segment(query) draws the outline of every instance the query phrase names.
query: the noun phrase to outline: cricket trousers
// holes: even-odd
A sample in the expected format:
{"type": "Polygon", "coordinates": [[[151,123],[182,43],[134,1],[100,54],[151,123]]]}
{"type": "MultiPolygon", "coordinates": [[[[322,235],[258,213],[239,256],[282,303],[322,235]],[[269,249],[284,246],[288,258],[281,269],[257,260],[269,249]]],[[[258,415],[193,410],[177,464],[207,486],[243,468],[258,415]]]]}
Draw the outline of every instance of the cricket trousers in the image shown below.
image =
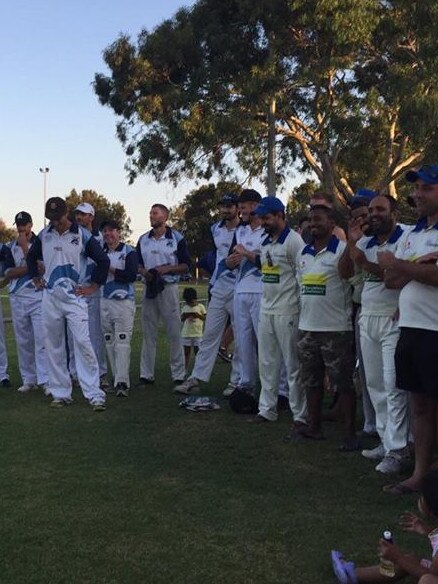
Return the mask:
{"type": "Polygon", "coordinates": [[[286,370],[287,383],[289,390],[289,405],[295,422],[307,423],[307,404],[305,392],[301,390],[298,380],[299,366],[297,350],[298,328],[298,315],[274,315],[261,312],[259,324],[258,336],[259,373],[261,384],[261,391],[259,399],[259,415],[271,421],[275,421],[278,416],[277,409],[278,391],[280,372],[283,362],[286,370]]]}
{"type": "Polygon", "coordinates": [[[158,326],[161,317],[164,323],[168,338],[170,352],[169,357],[172,380],[183,380],[185,376],[185,363],[184,352],[181,337],[181,325],[179,295],[178,284],[166,284],[162,292],[152,299],[143,298],[142,307],[142,317],[143,337],[140,367],[140,377],[154,380],[158,326]]]}
{"type": "Polygon", "coordinates": [[[91,403],[104,402],[106,396],[99,386],[99,370],[97,360],[90,339],[88,317],[88,308],[85,299],[67,294],[61,287],[56,287],[50,292],[44,289],[42,305],[42,314],[45,343],[49,391],[55,399],[70,399],[72,391],[71,380],[67,366],[67,356],[65,338],[65,321],[71,332],[76,362],[76,368],[78,380],[85,398],[91,403]]]}
{"type": "Polygon", "coordinates": [[[3,317],[1,301],[0,302],[0,380],[9,379],[9,376],[7,372],[8,367],[8,363],[5,338],[5,333],[3,317]]]}
{"type": "Polygon", "coordinates": [[[101,298],[100,308],[101,310],[101,319],[106,348],[109,361],[113,376],[114,385],[121,383],[126,383],[130,388],[130,378],[129,374],[130,366],[131,342],[135,312],[135,304],[134,300],[124,299],[117,300],[115,299],[101,298]]]}
{"type": "MultiPolygon", "coordinates": [[[[208,305],[203,337],[200,343],[199,350],[196,356],[194,367],[190,376],[204,382],[209,382],[215,364],[222,337],[229,318],[235,335],[236,333],[234,318],[234,290],[226,295],[213,294],[208,305]]],[[[240,385],[240,360],[238,343],[236,341],[231,364],[231,369],[230,382],[234,385],[240,385]]]]}
{"type": "MultiPolygon", "coordinates": [[[[91,296],[86,298],[86,300],[88,311],[89,333],[91,342],[99,365],[99,376],[107,375],[107,366],[105,354],[105,344],[102,329],[100,304],[101,300],[100,293],[100,289],[91,296]]],[[[70,375],[76,379],[77,376],[74,350],[72,340],[72,336],[70,331],[68,328],[69,364],[70,375]]]]}
{"type": "Polygon", "coordinates": [[[398,450],[406,447],[408,443],[409,427],[408,392],[396,388],[396,380],[394,354],[399,336],[398,323],[390,316],[371,316],[361,315],[359,320],[360,328],[360,338],[367,385],[370,397],[376,413],[376,428],[386,452],[398,450]]]}
{"type": "Polygon", "coordinates": [[[45,341],[43,332],[42,313],[42,292],[35,292],[35,298],[27,296],[10,295],[11,314],[16,341],[19,369],[23,384],[36,385],[34,384],[43,385],[47,383],[48,379],[47,375],[45,341]]]}
{"type": "Polygon", "coordinates": [[[261,293],[245,293],[243,292],[234,294],[234,323],[235,339],[238,349],[240,369],[240,378],[239,387],[250,390],[254,390],[257,380],[257,340],[260,311],[261,293]]]}

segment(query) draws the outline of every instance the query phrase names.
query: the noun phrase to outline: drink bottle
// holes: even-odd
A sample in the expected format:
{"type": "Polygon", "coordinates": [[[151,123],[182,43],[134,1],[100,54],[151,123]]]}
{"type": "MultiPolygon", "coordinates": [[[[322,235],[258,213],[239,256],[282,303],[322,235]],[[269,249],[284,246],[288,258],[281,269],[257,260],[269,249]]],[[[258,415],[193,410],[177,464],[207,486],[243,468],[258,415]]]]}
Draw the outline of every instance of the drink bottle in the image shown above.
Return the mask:
{"type": "MultiPolygon", "coordinates": [[[[392,561],[382,558],[380,560],[380,574],[387,577],[391,578],[395,577],[395,565],[392,561]]],[[[383,531],[383,539],[388,542],[392,543],[393,541],[392,533],[389,531],[383,531]]]]}

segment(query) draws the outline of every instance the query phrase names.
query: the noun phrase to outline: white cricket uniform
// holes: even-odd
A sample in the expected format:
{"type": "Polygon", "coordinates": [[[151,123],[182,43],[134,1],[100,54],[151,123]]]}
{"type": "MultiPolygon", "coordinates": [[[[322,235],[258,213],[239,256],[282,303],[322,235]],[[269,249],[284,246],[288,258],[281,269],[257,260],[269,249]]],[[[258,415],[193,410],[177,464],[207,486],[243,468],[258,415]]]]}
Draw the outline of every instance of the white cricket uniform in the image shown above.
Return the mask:
{"type": "MultiPolygon", "coordinates": [[[[101,295],[101,291],[97,290],[93,295],[86,298],[89,320],[90,339],[99,365],[99,376],[107,375],[107,364],[105,354],[105,347],[102,329],[100,303],[101,295]]],[[[77,377],[73,342],[70,330],[68,328],[69,369],[70,373],[73,378],[77,377]]],[[[91,258],[87,258],[87,265],[84,283],[90,282],[95,263],[91,258]]],[[[92,232],[92,236],[103,248],[103,235],[98,231],[92,232]]]]}
{"type": "Polygon", "coordinates": [[[283,360],[286,368],[287,381],[289,389],[289,403],[295,422],[307,422],[307,406],[305,393],[300,389],[298,382],[299,366],[297,352],[297,344],[299,305],[299,289],[296,273],[297,257],[304,244],[303,239],[287,226],[275,241],[269,236],[263,241],[261,249],[261,267],[263,287],[258,334],[259,372],[261,383],[261,391],[259,401],[259,414],[270,421],[276,420],[278,415],[277,410],[278,389],[280,369],[283,360]]]}
{"type": "Polygon", "coordinates": [[[67,231],[60,234],[50,225],[41,231],[27,255],[27,261],[30,277],[38,276],[37,260],[44,260],[46,287],[43,292],[42,313],[46,352],[49,391],[55,399],[70,399],[72,390],[71,380],[67,366],[65,322],[73,334],[73,339],[78,379],[84,395],[92,405],[105,402],[105,393],[99,388],[99,372],[97,360],[90,340],[88,320],[88,308],[85,298],[76,296],[75,291],[76,286],[84,282],[86,277],[87,258],[91,257],[96,263],[91,280],[101,286],[106,280],[109,264],[109,259],[100,246],[88,231],[73,222],[67,231]]]}
{"type": "MultiPolygon", "coordinates": [[[[240,371],[240,387],[250,390],[254,390],[257,379],[257,340],[261,298],[263,289],[261,278],[262,274],[258,266],[245,258],[238,268],[234,297],[234,321],[237,347],[239,351],[240,371]]],[[[238,226],[235,235],[235,243],[243,245],[250,252],[260,255],[261,245],[266,237],[265,229],[261,225],[252,230],[250,223],[238,226]]]]}
{"type": "MultiPolygon", "coordinates": [[[[437,287],[412,280],[400,290],[399,303],[400,316],[399,321],[399,327],[413,328],[434,331],[438,331],[437,304],[437,287]]],[[[404,260],[413,261],[424,255],[438,251],[438,223],[429,227],[427,225],[427,219],[421,219],[414,227],[410,229],[402,239],[396,253],[396,257],[404,260]]]]}
{"type": "Polygon", "coordinates": [[[119,383],[126,383],[130,388],[130,378],[129,373],[130,365],[131,343],[135,312],[135,306],[134,283],[136,279],[138,270],[138,258],[136,250],[127,244],[120,243],[116,249],[112,251],[105,245],[104,249],[110,260],[110,267],[115,269],[115,274],[108,272],[107,281],[101,289],[102,295],[100,306],[102,324],[107,353],[113,375],[113,381],[115,386],[119,383]]]}
{"type": "MultiPolygon", "coordinates": [[[[36,288],[31,277],[27,273],[20,277],[10,280],[9,287],[9,296],[13,326],[16,340],[19,370],[24,385],[44,385],[48,382],[47,373],[44,336],[42,332],[42,305],[43,291],[36,288]]],[[[5,276],[9,270],[16,267],[26,267],[26,257],[21,247],[15,239],[10,245],[11,254],[10,261],[5,263],[5,276]]],[[[33,233],[28,245],[30,250],[36,237],[33,233]]]]}
{"type": "MultiPolygon", "coordinates": [[[[204,328],[204,332],[190,377],[207,382],[209,381],[215,364],[222,337],[229,319],[234,330],[234,294],[237,269],[231,270],[227,268],[225,261],[230,252],[236,230],[236,228],[228,229],[224,221],[212,225],[211,231],[217,252],[215,270],[210,281],[212,285],[211,292],[211,299],[209,303],[204,328]]],[[[240,382],[239,344],[235,343],[231,367],[230,383],[237,386],[240,382]]]]}
{"type": "MultiPolygon", "coordinates": [[[[184,352],[181,337],[181,328],[180,307],[178,285],[180,274],[165,274],[162,278],[165,284],[164,289],[154,298],[147,298],[145,293],[142,303],[142,315],[143,337],[140,367],[140,378],[154,379],[158,325],[161,317],[164,323],[169,341],[169,357],[172,380],[177,381],[183,380],[185,375],[185,363],[184,352]]],[[[186,263],[189,269],[191,262],[185,240],[181,233],[167,226],[165,234],[158,239],[154,237],[154,230],[152,229],[141,236],[137,244],[137,252],[140,265],[149,271],[161,265],[170,265],[175,266],[186,263]]]]}
{"type": "MultiPolygon", "coordinates": [[[[361,316],[359,320],[361,349],[362,350],[366,381],[369,394],[376,413],[376,428],[386,453],[407,447],[409,431],[408,394],[396,387],[396,377],[394,355],[399,336],[397,312],[400,291],[386,288],[382,278],[372,274],[366,274],[362,294],[361,316]]],[[[396,253],[404,232],[399,224],[386,242],[379,244],[377,237],[363,237],[355,245],[365,254],[367,261],[378,265],[378,252],[385,251],[396,253]]]]}
{"type": "MultiPolygon", "coordinates": [[[[2,303],[0,300],[0,381],[7,379],[9,379],[8,371],[8,362],[5,339],[5,333],[3,315],[2,307],[2,303]]],[[[10,251],[8,247],[4,244],[0,244],[0,277],[3,273],[4,269],[4,264],[10,260],[10,251]]]]}

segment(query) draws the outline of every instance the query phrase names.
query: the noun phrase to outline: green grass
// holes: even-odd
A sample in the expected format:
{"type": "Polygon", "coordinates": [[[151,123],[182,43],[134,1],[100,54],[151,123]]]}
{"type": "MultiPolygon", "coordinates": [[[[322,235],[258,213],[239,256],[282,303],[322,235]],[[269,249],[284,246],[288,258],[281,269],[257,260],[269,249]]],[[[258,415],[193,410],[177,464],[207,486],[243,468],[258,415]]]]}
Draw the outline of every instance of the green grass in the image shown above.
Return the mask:
{"type": "MultiPolygon", "coordinates": [[[[359,454],[339,454],[336,450],[339,428],[328,423],[325,443],[283,444],[282,436],[288,429],[289,417],[283,412],[278,423],[261,427],[247,424],[244,417],[235,416],[225,403],[219,412],[193,413],[178,409],[179,398],[173,395],[167,360],[167,343],[161,333],[156,384],[145,389],[133,389],[128,401],[110,397],[107,412],[94,414],[77,391],[73,406],[62,410],[52,410],[47,399],[37,392],[21,396],[11,389],[0,391],[0,467],[2,471],[0,507],[0,534],[1,548],[0,583],[7,584],[262,583],[316,584],[334,583],[329,561],[330,548],[340,549],[356,561],[375,562],[377,540],[384,528],[395,528],[398,515],[405,509],[415,510],[414,498],[399,500],[380,492],[384,481],[359,454]]],[[[230,368],[218,361],[211,384],[205,385],[203,394],[220,396],[230,368]]],[[[11,325],[6,324],[11,376],[15,388],[19,383],[11,325]]],[[[132,380],[138,379],[140,336],[137,322],[132,359],[132,380]]],[[[395,530],[397,541],[412,550],[418,549],[416,539],[395,530]]],[[[419,548],[424,557],[430,556],[426,542],[419,548]]]]}

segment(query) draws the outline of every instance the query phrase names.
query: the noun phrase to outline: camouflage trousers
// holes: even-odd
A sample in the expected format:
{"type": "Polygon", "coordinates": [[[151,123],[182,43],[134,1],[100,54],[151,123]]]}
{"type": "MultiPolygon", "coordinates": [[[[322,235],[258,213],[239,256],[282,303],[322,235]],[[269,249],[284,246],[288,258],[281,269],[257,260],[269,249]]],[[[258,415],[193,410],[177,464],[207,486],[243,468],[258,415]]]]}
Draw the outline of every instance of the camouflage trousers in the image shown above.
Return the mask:
{"type": "Polygon", "coordinates": [[[300,367],[299,380],[300,388],[306,392],[321,391],[324,385],[324,377],[326,373],[333,389],[341,393],[354,391],[353,376],[355,361],[353,349],[353,343],[354,339],[352,331],[330,332],[312,332],[300,330],[297,347],[300,367]]]}

